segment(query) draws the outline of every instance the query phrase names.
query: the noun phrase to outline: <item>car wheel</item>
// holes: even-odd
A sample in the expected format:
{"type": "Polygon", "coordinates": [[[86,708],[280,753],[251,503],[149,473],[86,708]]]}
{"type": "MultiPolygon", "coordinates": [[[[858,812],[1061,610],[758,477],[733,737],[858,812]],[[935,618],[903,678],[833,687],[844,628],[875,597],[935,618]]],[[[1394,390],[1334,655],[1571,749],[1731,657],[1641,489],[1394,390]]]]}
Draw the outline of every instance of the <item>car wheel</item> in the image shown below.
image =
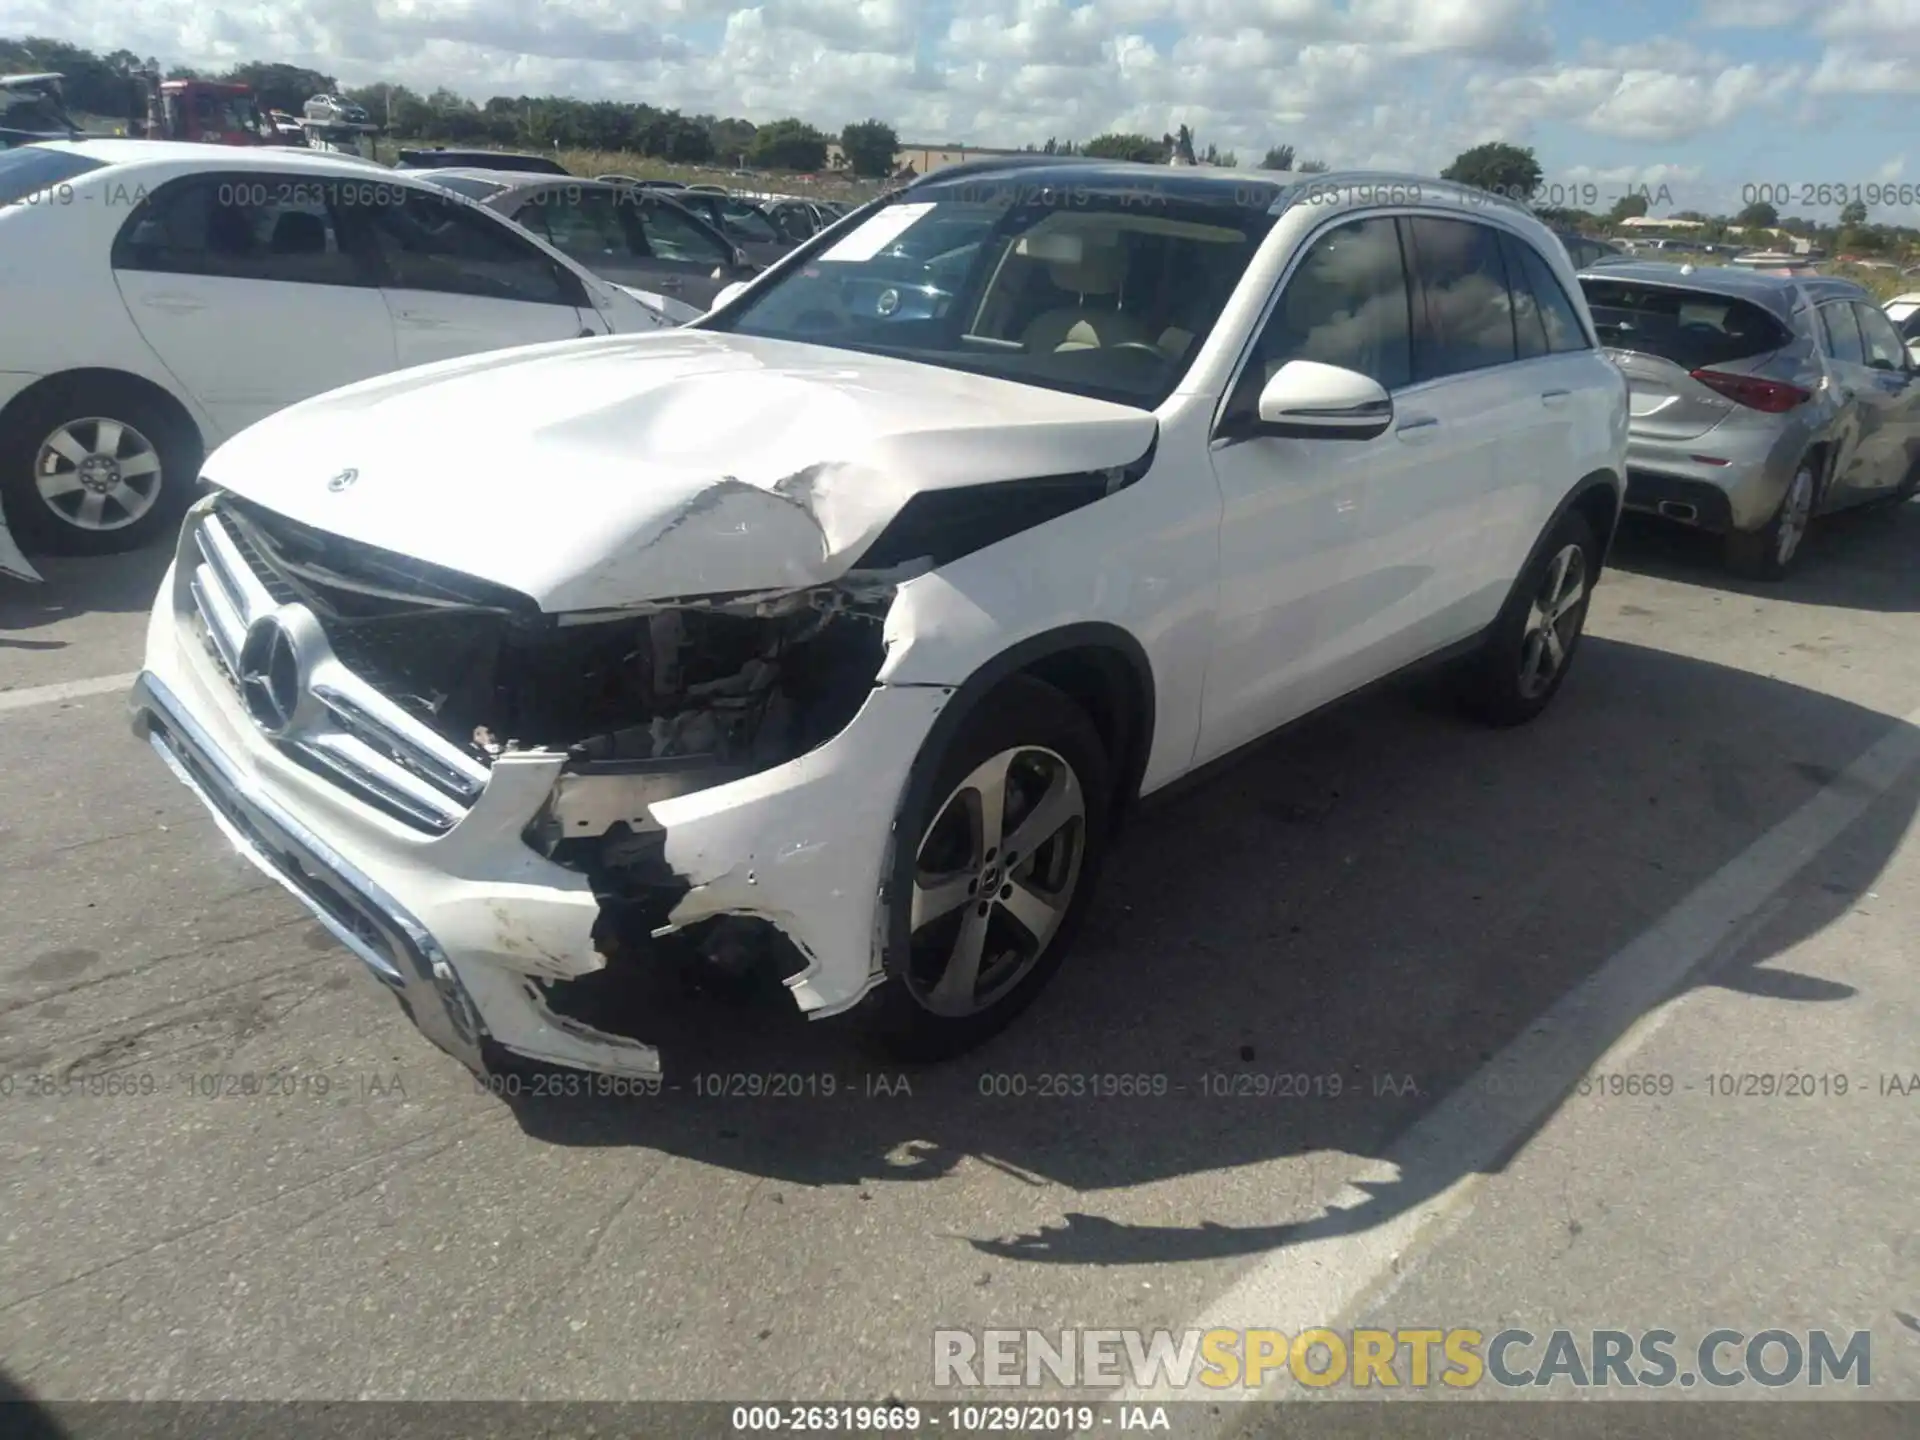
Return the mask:
{"type": "Polygon", "coordinates": [[[958,1054],[995,1034],[1023,1010],[1058,971],[1085,911],[1105,852],[1110,816],[1110,768],[1099,735],[1084,712],[1056,688],[1018,676],[998,688],[963,724],[942,757],[919,813],[902,817],[890,896],[886,981],[869,996],[863,1014],[867,1033],[898,1059],[935,1060],[958,1054]]]}
{"type": "Polygon", "coordinates": [[[142,548],[176,522],[190,499],[202,456],[200,441],[193,428],[164,405],[131,384],[100,382],[35,396],[10,417],[0,436],[0,493],[8,523],[24,539],[48,551],[73,554],[108,554],[142,548]]]}
{"type": "Polygon", "coordinates": [[[1589,522],[1577,511],[1569,511],[1560,521],[1520,581],[1471,666],[1465,698],[1471,711],[1491,725],[1510,726],[1528,722],[1545,709],[1566,677],[1577,648],[1600,567],[1600,549],[1589,522]]]}
{"type": "Polygon", "coordinates": [[[1774,516],[1759,531],[1730,531],[1725,540],[1725,563],[1731,571],[1746,578],[1771,581],[1782,579],[1791,571],[1801,551],[1818,497],[1818,478],[1811,460],[1802,460],[1774,516]]]}

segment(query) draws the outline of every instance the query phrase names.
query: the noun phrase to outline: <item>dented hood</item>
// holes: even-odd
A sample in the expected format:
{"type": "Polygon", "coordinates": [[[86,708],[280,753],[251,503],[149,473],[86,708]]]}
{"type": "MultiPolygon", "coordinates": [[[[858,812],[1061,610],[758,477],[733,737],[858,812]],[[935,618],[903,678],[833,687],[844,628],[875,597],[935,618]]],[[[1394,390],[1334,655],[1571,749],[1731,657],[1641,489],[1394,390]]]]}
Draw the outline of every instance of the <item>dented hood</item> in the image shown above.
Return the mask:
{"type": "Polygon", "coordinates": [[[1151,444],[1157,423],[1149,412],[1063,393],[857,352],[709,332],[679,330],[496,352],[392,374],[300,403],[246,430],[209,457],[209,481],[306,524],[515,588],[554,613],[686,596],[805,587],[839,578],[914,494],[926,490],[1104,469],[1137,460],[1151,444]]]}

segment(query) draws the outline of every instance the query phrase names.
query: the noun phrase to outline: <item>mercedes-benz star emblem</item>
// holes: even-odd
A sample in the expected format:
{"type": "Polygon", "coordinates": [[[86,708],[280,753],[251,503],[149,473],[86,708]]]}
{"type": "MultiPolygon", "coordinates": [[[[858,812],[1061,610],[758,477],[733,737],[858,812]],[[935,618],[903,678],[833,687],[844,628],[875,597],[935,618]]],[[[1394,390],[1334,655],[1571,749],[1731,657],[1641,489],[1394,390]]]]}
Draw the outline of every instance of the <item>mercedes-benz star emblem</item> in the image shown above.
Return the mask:
{"type": "Polygon", "coordinates": [[[299,660],[288,630],[275,615],[265,615],[249,626],[240,651],[240,676],[243,699],[252,718],[270,735],[279,735],[288,728],[298,707],[302,684],[299,660]]]}
{"type": "Polygon", "coordinates": [[[349,468],[341,471],[329,480],[327,486],[329,491],[337,493],[350,487],[357,481],[359,474],[358,470],[354,468],[349,468]]]}

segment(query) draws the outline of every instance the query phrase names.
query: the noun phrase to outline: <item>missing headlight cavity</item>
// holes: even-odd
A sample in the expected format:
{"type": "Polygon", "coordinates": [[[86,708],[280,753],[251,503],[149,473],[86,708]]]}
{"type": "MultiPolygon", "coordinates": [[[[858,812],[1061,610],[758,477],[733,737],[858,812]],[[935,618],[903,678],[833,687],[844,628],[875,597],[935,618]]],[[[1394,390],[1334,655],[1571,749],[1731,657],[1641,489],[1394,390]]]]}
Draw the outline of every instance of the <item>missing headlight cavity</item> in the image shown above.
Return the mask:
{"type": "Polygon", "coordinates": [[[860,559],[862,569],[880,570],[923,559],[936,568],[1081,508],[1132,485],[1149,470],[1157,444],[1157,435],[1144,453],[1131,463],[1091,472],[1013,480],[919,492],[904,505],[860,559]]]}

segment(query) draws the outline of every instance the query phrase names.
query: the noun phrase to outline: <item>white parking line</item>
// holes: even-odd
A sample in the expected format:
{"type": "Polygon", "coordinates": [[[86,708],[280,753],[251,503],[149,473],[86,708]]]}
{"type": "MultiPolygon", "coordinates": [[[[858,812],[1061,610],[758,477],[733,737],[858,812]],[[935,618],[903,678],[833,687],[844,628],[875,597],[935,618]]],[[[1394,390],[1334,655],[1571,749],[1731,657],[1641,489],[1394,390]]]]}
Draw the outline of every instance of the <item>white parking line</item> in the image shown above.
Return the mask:
{"type": "Polygon", "coordinates": [[[22,709],[50,703],[126,690],[136,680],[138,672],[129,672],[122,674],[96,677],[35,687],[0,691],[0,712],[22,709]]]}
{"type": "MultiPolygon", "coordinates": [[[[1302,1222],[1302,1239],[1260,1261],[1190,1323],[1195,1330],[1272,1328],[1293,1336],[1304,1329],[1350,1323],[1357,1309],[1396,1284],[1424,1254],[1468,1215],[1481,1177],[1498,1169],[1585,1072],[1613,1067],[1658,1028],[1642,1019],[1670,998],[1696,968],[1727,953],[1756,931],[1775,894],[1920,762],[1920,710],[1915,710],[1806,803],[1756,840],[1551,1008],[1414,1126],[1362,1177],[1376,1196],[1351,1183],[1322,1216],[1302,1222]],[[1408,1197],[1405,1207],[1377,1222],[1347,1230],[1343,1213],[1390,1202],[1395,1195],[1408,1197]]],[[[1298,1391],[1229,1389],[1208,1393],[1207,1400],[1280,1398],[1298,1391]]],[[[1127,1392],[1128,1402],[1193,1398],[1166,1388],[1127,1392]]],[[[1222,1425],[1231,1423],[1231,1405],[1214,1412],[1222,1425]]]]}

